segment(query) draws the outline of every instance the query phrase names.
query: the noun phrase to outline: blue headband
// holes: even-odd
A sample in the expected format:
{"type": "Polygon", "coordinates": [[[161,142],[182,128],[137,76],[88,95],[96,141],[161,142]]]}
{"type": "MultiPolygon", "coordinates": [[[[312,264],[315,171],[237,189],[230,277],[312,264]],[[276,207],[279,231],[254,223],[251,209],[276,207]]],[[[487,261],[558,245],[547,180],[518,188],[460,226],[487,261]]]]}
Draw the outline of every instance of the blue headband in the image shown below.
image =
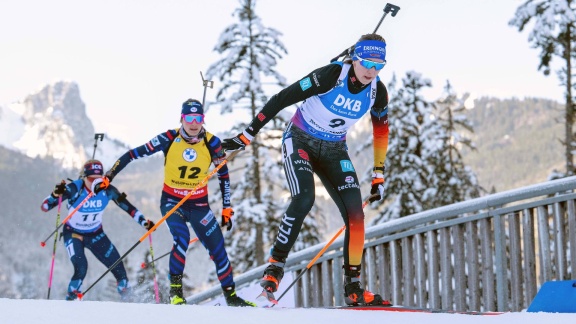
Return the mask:
{"type": "Polygon", "coordinates": [[[385,61],[386,53],[386,43],[381,41],[375,40],[365,40],[359,42],[355,44],[354,51],[354,55],[356,55],[363,59],[380,59],[385,61]]]}

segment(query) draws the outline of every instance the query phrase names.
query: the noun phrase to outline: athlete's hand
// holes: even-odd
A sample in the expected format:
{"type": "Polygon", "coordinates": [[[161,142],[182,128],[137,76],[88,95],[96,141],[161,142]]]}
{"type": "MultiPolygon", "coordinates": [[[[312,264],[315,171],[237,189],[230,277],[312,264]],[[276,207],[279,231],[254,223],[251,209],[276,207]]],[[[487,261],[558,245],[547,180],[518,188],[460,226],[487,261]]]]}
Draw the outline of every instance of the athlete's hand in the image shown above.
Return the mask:
{"type": "Polygon", "coordinates": [[[382,200],[384,197],[384,179],[382,174],[380,173],[373,173],[372,185],[370,193],[372,197],[368,198],[370,203],[382,200]]]}
{"type": "Polygon", "coordinates": [[[105,176],[104,177],[98,178],[93,181],[91,189],[94,194],[95,195],[96,195],[103,190],[107,189],[110,183],[109,179],[105,176]]]}
{"type": "Polygon", "coordinates": [[[64,180],[62,180],[62,182],[56,185],[52,193],[53,197],[57,198],[58,197],[64,194],[66,190],[66,185],[64,180]]]}
{"type": "Polygon", "coordinates": [[[231,231],[233,227],[233,221],[232,216],[233,218],[234,213],[233,209],[230,207],[226,208],[222,208],[222,218],[221,227],[226,227],[227,231],[231,231]]]}
{"type": "Polygon", "coordinates": [[[222,148],[226,151],[244,150],[246,146],[250,144],[250,143],[253,138],[249,135],[245,133],[242,133],[232,138],[224,139],[222,142],[222,148]]]}
{"type": "Polygon", "coordinates": [[[150,230],[155,224],[153,221],[148,219],[149,220],[144,220],[141,224],[146,230],[150,230]]]}

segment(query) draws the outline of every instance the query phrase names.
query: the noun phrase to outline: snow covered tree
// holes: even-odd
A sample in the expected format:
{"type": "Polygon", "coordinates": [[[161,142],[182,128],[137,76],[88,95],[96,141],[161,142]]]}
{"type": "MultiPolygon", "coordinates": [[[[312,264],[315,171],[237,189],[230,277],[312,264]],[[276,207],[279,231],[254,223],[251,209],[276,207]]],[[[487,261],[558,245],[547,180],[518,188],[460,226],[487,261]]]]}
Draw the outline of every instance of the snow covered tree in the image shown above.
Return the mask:
{"type": "Polygon", "coordinates": [[[430,112],[423,135],[425,139],[423,153],[426,160],[425,164],[429,171],[429,176],[423,196],[424,209],[430,209],[477,197],[485,190],[479,186],[476,176],[469,167],[464,164],[461,151],[465,146],[471,150],[475,149],[471,139],[465,136],[464,132],[473,133],[473,126],[462,113],[464,109],[463,101],[457,97],[449,82],[447,82],[443,97],[436,101],[430,112]]]}
{"type": "Polygon", "coordinates": [[[517,8],[514,18],[510,20],[509,24],[517,28],[521,33],[530,21],[534,20],[534,28],[530,33],[528,39],[532,47],[541,49],[539,69],[546,75],[550,75],[551,63],[554,56],[559,57],[563,62],[564,66],[557,71],[558,76],[565,89],[566,104],[565,109],[565,138],[563,143],[565,147],[566,169],[566,176],[575,175],[573,157],[576,146],[574,130],[576,99],[573,95],[573,91],[576,87],[576,82],[573,81],[576,58],[576,0],[528,0],[517,8]]]}
{"type": "Polygon", "coordinates": [[[423,138],[422,133],[427,112],[433,104],[424,99],[421,92],[426,87],[430,87],[432,82],[428,79],[422,79],[421,74],[409,70],[403,80],[403,86],[396,92],[394,83],[390,85],[391,100],[388,106],[389,121],[390,129],[388,152],[384,175],[385,181],[385,192],[387,196],[385,207],[372,223],[377,223],[383,220],[409,215],[423,210],[422,196],[425,189],[429,171],[425,167],[425,163],[422,159],[423,138]]]}
{"type": "Polygon", "coordinates": [[[402,80],[403,86],[397,90],[395,76],[388,86],[391,99],[388,106],[390,133],[386,166],[384,174],[386,199],[381,204],[381,212],[372,220],[373,224],[453,203],[477,196],[482,189],[477,184],[476,177],[469,168],[465,166],[461,158],[460,149],[462,145],[472,147],[470,140],[459,133],[459,129],[471,131],[471,125],[457,113],[462,111],[457,99],[450,86],[446,87],[446,96],[435,102],[429,102],[423,96],[422,92],[433,85],[430,80],[422,77],[419,73],[410,70],[402,80]]]}
{"type": "MultiPolygon", "coordinates": [[[[262,130],[245,152],[238,155],[236,160],[240,160],[240,167],[233,161],[229,164],[232,186],[232,203],[235,213],[235,226],[233,234],[227,237],[227,249],[236,271],[243,272],[266,261],[269,249],[277,233],[277,228],[290,197],[284,178],[280,156],[280,140],[288,115],[281,113],[262,130]]],[[[285,79],[274,69],[277,62],[287,51],[279,38],[281,33],[271,28],[265,27],[255,12],[255,0],[239,0],[240,6],[233,14],[238,17],[239,22],[228,26],[221,35],[214,50],[225,56],[208,68],[207,78],[217,77],[223,84],[216,96],[216,103],[220,106],[222,114],[234,112],[237,118],[239,110],[247,110],[246,118],[235,126],[228,135],[234,136],[241,132],[268,100],[264,87],[275,91],[286,85],[285,79]]],[[[299,240],[305,242],[302,246],[298,243],[295,249],[317,243],[318,233],[311,214],[304,225],[299,240]]]]}

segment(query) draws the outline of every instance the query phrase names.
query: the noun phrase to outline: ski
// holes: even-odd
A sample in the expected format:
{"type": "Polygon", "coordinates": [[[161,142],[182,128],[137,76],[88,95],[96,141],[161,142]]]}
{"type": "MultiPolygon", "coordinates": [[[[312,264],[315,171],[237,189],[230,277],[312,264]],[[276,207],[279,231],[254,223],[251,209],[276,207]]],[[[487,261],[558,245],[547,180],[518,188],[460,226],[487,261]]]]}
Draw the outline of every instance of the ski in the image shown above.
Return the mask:
{"type": "Polygon", "coordinates": [[[277,305],[278,303],[274,295],[270,290],[264,289],[263,289],[261,293],[255,298],[258,300],[263,301],[267,301],[273,304],[273,305],[277,305]]]}
{"type": "Polygon", "coordinates": [[[451,310],[435,309],[396,305],[394,306],[379,306],[360,305],[356,306],[343,306],[327,307],[330,309],[353,310],[383,311],[402,312],[434,313],[464,314],[465,315],[499,315],[503,314],[502,312],[480,311],[459,311],[451,310]]]}

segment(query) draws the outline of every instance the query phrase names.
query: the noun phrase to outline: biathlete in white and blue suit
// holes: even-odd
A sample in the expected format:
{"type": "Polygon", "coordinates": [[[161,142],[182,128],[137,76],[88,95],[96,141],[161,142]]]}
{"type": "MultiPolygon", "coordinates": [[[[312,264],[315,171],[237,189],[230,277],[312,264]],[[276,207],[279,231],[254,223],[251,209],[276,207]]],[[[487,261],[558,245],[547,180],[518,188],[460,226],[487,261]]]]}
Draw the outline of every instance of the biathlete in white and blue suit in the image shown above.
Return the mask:
{"type": "MultiPolygon", "coordinates": [[[[91,197],[83,204],[63,226],[63,232],[64,244],[74,268],[74,273],[69,284],[66,300],[75,300],[81,292],[80,288],[88,270],[88,264],[84,249],[90,250],[97,259],[109,269],[120,257],[118,251],[103,230],[102,221],[102,215],[110,200],[114,201],[120,208],[128,213],[134,220],[148,230],[154,226],[153,222],[144,218],[141,212],[128,201],[125,194],[121,194],[116,187],[109,185],[106,189],[91,197]]],[[[60,195],[63,201],[67,200],[69,213],[73,211],[92,192],[91,187],[94,180],[103,176],[103,167],[101,162],[97,160],[90,160],[84,164],[82,178],[67,184],[63,183],[56,185],[54,190],[42,203],[41,208],[45,213],[58,205],[60,195]]],[[[124,302],[130,298],[130,288],[125,268],[122,261],[111,271],[117,282],[117,290],[124,302]]]]}

